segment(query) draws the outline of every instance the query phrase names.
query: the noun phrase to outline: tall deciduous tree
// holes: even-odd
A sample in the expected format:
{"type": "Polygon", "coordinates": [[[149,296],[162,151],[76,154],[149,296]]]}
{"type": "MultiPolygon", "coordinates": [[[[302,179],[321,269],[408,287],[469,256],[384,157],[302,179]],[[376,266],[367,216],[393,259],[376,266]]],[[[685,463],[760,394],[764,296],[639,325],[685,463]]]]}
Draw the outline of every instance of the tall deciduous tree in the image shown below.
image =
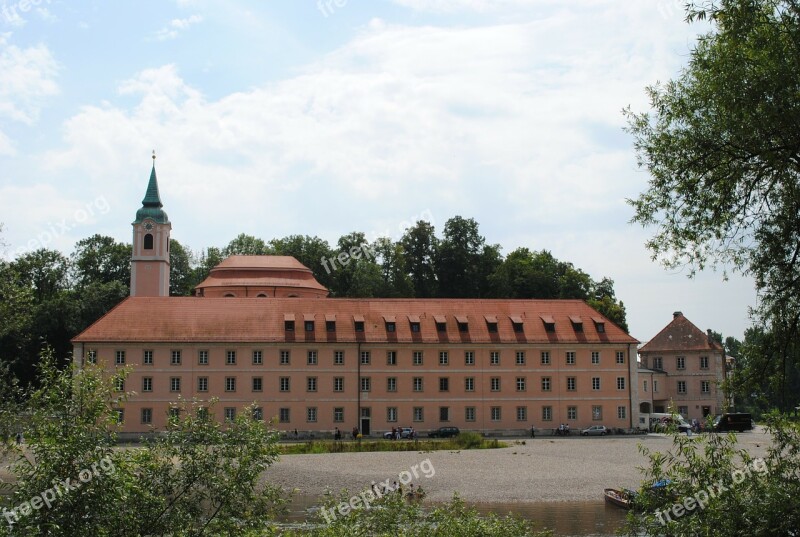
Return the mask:
{"type": "Polygon", "coordinates": [[[117,282],[129,287],[130,283],[131,261],[131,244],[119,243],[111,237],[96,234],[77,243],[71,258],[72,267],[76,284],[80,287],[93,283],[106,283],[117,282]]]}
{"type": "Polygon", "coordinates": [[[754,277],[760,296],[762,318],[772,326],[776,335],[784,334],[786,346],[800,333],[800,97],[800,4],[795,0],[721,0],[687,5],[687,21],[708,20],[713,29],[701,37],[691,52],[689,64],[674,81],[648,88],[652,111],[643,113],[626,112],[640,163],[652,174],[647,190],[630,202],[636,211],[632,221],[657,228],[647,247],[668,267],[689,266],[692,271],[716,264],[728,264],[754,277]]]}
{"type": "Polygon", "coordinates": [[[406,268],[412,282],[415,298],[430,298],[436,296],[438,285],[435,263],[439,242],[435,235],[435,230],[433,225],[426,221],[420,220],[412,227],[406,230],[400,241],[403,248],[406,268]]]}

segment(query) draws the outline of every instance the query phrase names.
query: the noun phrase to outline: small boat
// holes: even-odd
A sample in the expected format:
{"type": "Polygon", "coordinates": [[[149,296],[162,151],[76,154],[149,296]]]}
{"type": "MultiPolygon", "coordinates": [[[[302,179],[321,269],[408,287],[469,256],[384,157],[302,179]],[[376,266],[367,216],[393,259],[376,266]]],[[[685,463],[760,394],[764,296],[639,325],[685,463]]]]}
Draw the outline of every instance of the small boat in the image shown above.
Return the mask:
{"type": "Polygon", "coordinates": [[[632,509],[632,499],[629,491],[610,488],[606,488],[604,491],[604,496],[606,501],[612,504],[625,509],[632,509]]]}

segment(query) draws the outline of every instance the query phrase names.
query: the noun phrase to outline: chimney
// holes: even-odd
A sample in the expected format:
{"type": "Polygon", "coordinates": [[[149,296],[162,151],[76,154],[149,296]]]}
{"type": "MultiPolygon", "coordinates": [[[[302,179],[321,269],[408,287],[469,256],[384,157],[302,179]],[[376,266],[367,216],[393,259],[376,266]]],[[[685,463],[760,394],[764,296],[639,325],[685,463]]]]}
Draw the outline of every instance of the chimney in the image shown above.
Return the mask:
{"type": "Polygon", "coordinates": [[[682,312],[680,311],[675,311],[673,314],[673,318],[677,318],[683,316],[682,312]]]}

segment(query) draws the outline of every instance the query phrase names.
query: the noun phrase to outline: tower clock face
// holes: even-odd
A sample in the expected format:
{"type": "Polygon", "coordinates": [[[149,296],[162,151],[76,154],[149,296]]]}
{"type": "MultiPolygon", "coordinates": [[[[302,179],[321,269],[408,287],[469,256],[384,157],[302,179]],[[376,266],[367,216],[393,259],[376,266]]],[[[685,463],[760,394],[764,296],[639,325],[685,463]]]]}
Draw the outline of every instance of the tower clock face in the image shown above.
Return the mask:
{"type": "Polygon", "coordinates": [[[147,231],[151,231],[153,228],[154,227],[152,222],[148,221],[144,223],[144,229],[147,231]]]}

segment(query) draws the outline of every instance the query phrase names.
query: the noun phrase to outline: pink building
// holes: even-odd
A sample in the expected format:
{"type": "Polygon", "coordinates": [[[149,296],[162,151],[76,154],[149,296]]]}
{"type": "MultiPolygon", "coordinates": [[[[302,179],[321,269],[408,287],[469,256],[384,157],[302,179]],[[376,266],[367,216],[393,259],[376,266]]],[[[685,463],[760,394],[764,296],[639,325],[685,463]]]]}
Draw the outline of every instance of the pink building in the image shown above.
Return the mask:
{"type": "Polygon", "coordinates": [[[163,427],[178,398],[219,399],[214,411],[217,419],[230,418],[254,403],[256,419],[275,419],[278,429],[331,432],[336,426],[346,432],[354,427],[372,435],[401,426],[411,426],[422,432],[446,425],[484,432],[520,432],[531,428],[552,429],[565,422],[575,429],[597,424],[628,430],[638,424],[637,341],[584,302],[568,300],[331,299],[306,267],[293,258],[269,256],[234,256],[222,262],[197,289],[197,297],[168,297],[170,223],[162,209],[154,169],[143,205],[134,221],[131,295],[73,340],[76,361],[95,360],[109,369],[131,365],[133,370],[122,389],[133,393],[120,411],[124,432],[134,436],[163,427]]]}

